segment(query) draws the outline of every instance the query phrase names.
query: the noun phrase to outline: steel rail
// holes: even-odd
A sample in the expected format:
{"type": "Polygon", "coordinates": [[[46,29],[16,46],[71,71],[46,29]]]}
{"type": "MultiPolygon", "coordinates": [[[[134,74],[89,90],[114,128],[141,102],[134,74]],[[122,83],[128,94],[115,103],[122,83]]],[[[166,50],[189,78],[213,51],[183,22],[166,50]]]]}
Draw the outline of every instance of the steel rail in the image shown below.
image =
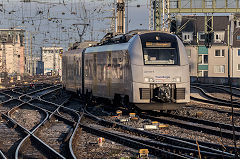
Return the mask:
{"type": "MultiPolygon", "coordinates": [[[[207,97],[211,99],[216,100],[219,105],[229,106],[230,108],[231,104],[230,102],[229,104],[230,101],[214,97],[205,92],[202,88],[195,86],[190,86],[201,91],[201,93],[202,93],[207,97]]],[[[233,107],[236,108],[240,108],[240,103],[236,102],[233,102],[233,107]]],[[[216,104],[214,103],[213,102],[216,102],[214,101],[213,101],[212,103],[212,104],[216,104]]],[[[191,98],[193,99],[192,96],[191,98]]]]}
{"type": "MultiPolygon", "coordinates": [[[[194,86],[195,85],[211,86],[213,86],[220,87],[229,88],[230,89],[228,85],[223,85],[211,84],[197,83],[192,83],[190,84],[194,86]]],[[[240,88],[236,87],[232,87],[232,89],[234,89],[240,92],[240,88]]]]}
{"type": "Polygon", "coordinates": [[[3,159],[7,159],[7,158],[0,149],[0,157],[3,159]]]}
{"type": "MultiPolygon", "coordinates": [[[[16,126],[20,128],[23,132],[28,134],[20,143],[17,148],[15,152],[15,158],[17,159],[18,157],[18,153],[20,148],[22,144],[26,139],[30,137],[34,139],[34,140],[39,142],[42,146],[49,150],[54,154],[52,155],[58,158],[66,158],[57,152],[52,148],[39,139],[33,134],[36,130],[46,122],[48,117],[49,117],[48,112],[41,108],[33,105],[27,102],[22,101],[20,96],[19,96],[17,100],[24,102],[7,112],[8,115],[2,114],[3,117],[9,121],[13,123],[14,127],[16,126]],[[10,117],[10,114],[14,112],[14,110],[18,109],[20,107],[25,104],[29,104],[28,105],[33,107],[39,109],[47,114],[44,120],[35,128],[31,131],[28,130],[23,127],[10,117]]],[[[39,92],[44,90],[37,90],[39,92]]],[[[16,99],[14,98],[10,99],[12,100],[16,99]]],[[[20,95],[23,96],[26,94],[24,94],[20,95]]],[[[44,91],[46,89],[45,87],[44,91]]]]}
{"type": "Polygon", "coordinates": [[[71,154],[74,159],[78,159],[77,158],[74,153],[72,147],[72,142],[77,130],[79,126],[81,121],[84,114],[84,109],[83,112],[80,117],[80,115],[78,115],[78,118],[79,116],[78,121],[72,134],[69,141],[69,149],[71,154]]]}
{"type": "MultiPolygon", "coordinates": [[[[180,120],[185,121],[196,123],[202,124],[210,126],[219,128],[228,130],[232,130],[232,125],[229,124],[219,123],[207,120],[199,119],[192,117],[181,116],[172,114],[163,113],[157,114],[154,112],[150,114],[152,114],[154,113],[154,116],[156,116],[160,115],[166,117],[168,117],[180,120]]],[[[235,130],[239,132],[240,132],[240,126],[235,126],[235,130]]]]}

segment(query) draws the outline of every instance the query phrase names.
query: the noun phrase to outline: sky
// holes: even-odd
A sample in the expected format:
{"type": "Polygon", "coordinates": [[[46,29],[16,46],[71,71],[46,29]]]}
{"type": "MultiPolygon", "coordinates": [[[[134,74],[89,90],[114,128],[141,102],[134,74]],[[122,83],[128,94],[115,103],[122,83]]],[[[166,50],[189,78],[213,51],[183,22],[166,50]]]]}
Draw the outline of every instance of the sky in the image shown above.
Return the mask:
{"type": "MultiPolygon", "coordinates": [[[[45,46],[61,46],[66,50],[69,45],[79,40],[78,29],[81,34],[83,28],[83,24],[88,24],[82,40],[99,40],[110,30],[111,22],[111,18],[113,15],[113,4],[114,0],[30,0],[31,4],[22,0],[0,0],[0,29],[6,29],[13,28],[26,30],[28,39],[30,39],[30,34],[32,35],[33,45],[33,50],[37,55],[40,51],[40,47],[45,46]]],[[[149,8],[150,0],[128,0],[128,30],[141,29],[149,29],[149,8]]],[[[223,8],[225,4],[225,0],[217,0],[216,8],[223,8]]],[[[193,7],[201,7],[201,0],[192,0],[193,4],[193,7]]],[[[189,0],[182,0],[181,7],[189,7],[189,0]]],[[[228,0],[229,7],[235,7],[234,4],[235,0],[228,0]]],[[[172,7],[176,4],[174,0],[170,4],[172,7]]]]}
{"type": "MultiPolygon", "coordinates": [[[[26,36],[30,39],[30,34],[32,35],[33,49],[36,54],[39,54],[41,46],[62,46],[66,50],[69,45],[79,40],[78,29],[81,34],[83,29],[83,24],[87,24],[86,31],[83,37],[83,40],[100,40],[110,29],[113,12],[113,4],[114,0],[31,0],[31,3],[23,2],[25,0],[0,0],[0,29],[7,29],[12,28],[19,29],[23,29],[27,32],[26,36]]],[[[128,14],[129,30],[140,29],[148,29],[148,10],[147,6],[148,0],[129,0],[128,14]],[[136,6],[140,4],[140,8],[136,6]]]]}

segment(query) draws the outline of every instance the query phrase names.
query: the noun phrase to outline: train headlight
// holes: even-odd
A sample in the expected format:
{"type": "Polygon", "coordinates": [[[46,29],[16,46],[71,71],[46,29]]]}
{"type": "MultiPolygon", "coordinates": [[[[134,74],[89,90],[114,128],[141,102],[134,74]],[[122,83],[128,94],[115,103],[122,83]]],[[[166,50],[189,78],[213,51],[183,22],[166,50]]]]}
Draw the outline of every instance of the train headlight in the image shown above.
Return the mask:
{"type": "Polygon", "coordinates": [[[149,78],[145,77],[144,80],[145,82],[149,82],[151,80],[149,78]]]}
{"type": "Polygon", "coordinates": [[[144,82],[154,82],[154,79],[152,78],[144,77],[144,82]]]}
{"type": "Polygon", "coordinates": [[[181,77],[174,77],[173,80],[173,82],[181,82],[181,77]]]}

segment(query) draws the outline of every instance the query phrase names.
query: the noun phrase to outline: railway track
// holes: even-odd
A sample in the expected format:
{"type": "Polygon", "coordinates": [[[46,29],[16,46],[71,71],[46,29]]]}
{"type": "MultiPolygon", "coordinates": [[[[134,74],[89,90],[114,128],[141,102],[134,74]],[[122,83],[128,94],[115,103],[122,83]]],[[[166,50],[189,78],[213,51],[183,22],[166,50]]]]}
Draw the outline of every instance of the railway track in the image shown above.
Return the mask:
{"type": "MultiPolygon", "coordinates": [[[[229,86],[223,85],[208,84],[191,84],[194,86],[199,86],[207,88],[211,87],[209,88],[215,88],[219,90],[223,91],[229,94],[230,94],[230,90],[229,86]]],[[[233,96],[240,97],[240,88],[234,87],[232,87],[232,92],[233,96]]]]}
{"type": "MultiPolygon", "coordinates": [[[[145,148],[149,149],[150,153],[156,156],[164,158],[198,158],[198,148],[194,141],[161,134],[157,134],[137,129],[115,122],[108,121],[100,118],[83,109],[84,103],[77,99],[69,101],[69,97],[62,94],[64,97],[62,100],[57,102],[52,100],[59,90],[59,86],[49,86],[49,87],[25,93],[20,90],[6,91],[4,91],[5,95],[9,97],[7,101],[3,102],[0,107],[1,115],[0,131],[7,131],[5,137],[10,138],[12,141],[6,141],[9,145],[9,147],[4,145],[2,148],[0,145],[0,156],[10,158],[76,158],[82,155],[77,152],[76,145],[82,131],[101,136],[121,144],[136,149],[145,148]],[[12,133],[13,137],[8,137],[8,133],[12,133]],[[1,124],[3,124],[3,129],[1,130],[1,124]]],[[[203,142],[199,142],[202,157],[211,158],[234,158],[233,154],[229,152],[225,152],[221,150],[221,145],[213,144],[210,146],[203,142]]],[[[226,151],[232,151],[231,147],[226,147],[226,151]]],[[[5,139],[0,137],[0,141],[5,139]]]]}
{"type": "MultiPolygon", "coordinates": [[[[233,134],[232,133],[232,125],[220,123],[215,122],[202,119],[195,118],[191,117],[181,116],[170,114],[164,113],[158,114],[160,113],[150,112],[151,115],[145,114],[140,114],[139,116],[142,118],[147,119],[151,119],[152,121],[156,121],[167,124],[175,125],[186,129],[190,129],[195,131],[199,131],[217,136],[232,139],[233,134]]],[[[235,127],[235,131],[236,129],[235,135],[237,140],[239,140],[240,138],[240,127],[236,126],[235,127]]]]}
{"type": "Polygon", "coordinates": [[[32,106],[28,104],[22,104],[14,108],[8,112],[8,116],[12,118],[14,120],[20,125],[30,131],[31,131],[37,127],[47,116],[47,113],[40,109],[32,106]]]}
{"type": "MultiPolygon", "coordinates": [[[[210,95],[204,91],[201,87],[195,86],[191,86],[191,89],[194,89],[198,91],[200,95],[200,98],[199,96],[197,97],[191,95],[191,99],[194,100],[207,103],[220,105],[229,107],[231,106],[231,102],[228,100],[217,98],[211,95],[210,95]]],[[[233,107],[236,108],[240,108],[240,103],[236,102],[238,101],[233,101],[233,107]]]]}
{"type": "Polygon", "coordinates": [[[6,116],[2,114],[0,118],[0,135],[1,133],[0,142],[0,149],[2,153],[3,156],[7,158],[14,158],[14,156],[17,146],[21,141],[27,134],[23,131],[23,129],[14,123],[10,120],[6,116]]]}
{"type": "Polygon", "coordinates": [[[60,119],[64,120],[60,116],[56,118],[57,115],[53,115],[49,116],[49,111],[52,115],[58,108],[56,105],[51,111],[42,109],[40,106],[36,106],[32,101],[40,101],[45,104],[47,104],[40,100],[42,95],[49,94],[60,87],[56,86],[41,89],[34,91],[33,90],[25,94],[21,90],[17,89],[13,90],[5,90],[3,95],[9,96],[9,100],[2,102],[0,107],[1,113],[1,122],[0,131],[2,131],[0,139],[3,141],[0,148],[2,158],[55,158],[68,158],[62,147],[64,143],[59,141],[65,141],[66,133],[71,132],[68,126],[66,127],[66,122],[73,124],[74,122],[69,121],[65,119],[65,122],[56,122],[60,119]],[[48,144],[44,142],[54,141],[58,144],[48,144]],[[50,126],[49,131],[44,131],[46,126],[50,126]],[[40,134],[40,138],[35,134],[40,134]],[[61,155],[62,152],[65,156],[61,155]],[[64,133],[60,133],[61,130],[64,133]],[[4,139],[6,138],[10,141],[4,139]],[[57,149],[56,145],[59,147],[57,149]],[[32,98],[39,98],[37,99],[32,98]]]}
{"type": "MultiPolygon", "coordinates": [[[[147,148],[152,149],[152,153],[158,156],[157,154],[153,152],[156,152],[160,150],[154,150],[154,148],[152,147],[162,148],[161,150],[172,152],[174,152],[176,155],[181,155],[179,156],[177,157],[186,157],[186,156],[190,158],[193,157],[193,158],[198,156],[198,153],[196,145],[190,142],[184,141],[180,139],[176,139],[169,136],[165,136],[161,134],[157,134],[145,131],[144,131],[130,127],[114,122],[107,121],[93,115],[87,114],[86,116],[90,118],[94,121],[99,123],[93,126],[89,126],[90,124],[88,123],[83,126],[85,128],[90,132],[92,131],[96,131],[98,133],[102,130],[106,131],[106,127],[109,129],[120,130],[120,132],[116,131],[112,137],[115,138],[114,135],[122,137],[124,137],[128,136],[128,138],[134,141],[151,146],[147,148]],[[104,127],[100,128],[99,124],[106,126],[104,127]],[[96,130],[91,130],[95,127],[99,128],[96,130]],[[180,156],[182,155],[180,154],[185,154],[185,156],[180,156]],[[132,134],[134,134],[137,136],[132,136],[132,134]],[[185,147],[186,149],[182,148],[185,147]],[[125,133],[128,132],[128,134],[125,133]],[[138,137],[140,136],[141,138],[138,137]]],[[[208,147],[200,146],[201,148],[201,154],[206,157],[209,157],[218,158],[222,155],[222,151],[214,149],[212,149],[208,147]]],[[[225,157],[230,158],[233,156],[227,152],[225,157]]],[[[172,156],[171,155],[173,154],[166,154],[166,152],[160,152],[163,154],[172,156]]],[[[140,147],[144,147],[143,145],[139,146],[139,144],[134,143],[140,147]]],[[[160,157],[167,157],[165,156],[159,156],[160,157]]],[[[111,132],[112,134],[113,130],[111,130],[110,134],[111,132]]]]}
{"type": "Polygon", "coordinates": [[[59,153],[63,156],[67,157],[68,155],[69,157],[67,138],[66,138],[70,132],[71,134],[72,132],[72,131],[74,123],[59,116],[55,115],[48,120],[48,121],[35,132],[35,136],[36,136],[59,153]]]}

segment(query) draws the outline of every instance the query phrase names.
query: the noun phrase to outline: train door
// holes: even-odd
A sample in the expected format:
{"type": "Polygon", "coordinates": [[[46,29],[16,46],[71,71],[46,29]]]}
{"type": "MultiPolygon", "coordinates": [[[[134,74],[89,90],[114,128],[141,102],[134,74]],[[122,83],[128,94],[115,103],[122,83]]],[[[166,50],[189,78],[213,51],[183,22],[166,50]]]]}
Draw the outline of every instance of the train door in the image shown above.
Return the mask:
{"type": "Polygon", "coordinates": [[[76,92],[77,85],[76,80],[76,68],[77,70],[76,62],[76,58],[74,55],[73,60],[73,73],[72,77],[73,75],[74,84],[73,88],[76,92]]]}
{"type": "Polygon", "coordinates": [[[95,54],[93,54],[93,85],[92,90],[94,95],[96,95],[97,91],[98,84],[97,81],[97,55],[95,54]]]}
{"type": "Polygon", "coordinates": [[[111,73],[112,59],[112,52],[109,52],[107,56],[107,66],[106,70],[107,68],[106,72],[106,76],[107,78],[106,79],[107,83],[108,97],[112,96],[111,95],[111,85],[112,81],[111,76],[112,71],[111,73]]]}

